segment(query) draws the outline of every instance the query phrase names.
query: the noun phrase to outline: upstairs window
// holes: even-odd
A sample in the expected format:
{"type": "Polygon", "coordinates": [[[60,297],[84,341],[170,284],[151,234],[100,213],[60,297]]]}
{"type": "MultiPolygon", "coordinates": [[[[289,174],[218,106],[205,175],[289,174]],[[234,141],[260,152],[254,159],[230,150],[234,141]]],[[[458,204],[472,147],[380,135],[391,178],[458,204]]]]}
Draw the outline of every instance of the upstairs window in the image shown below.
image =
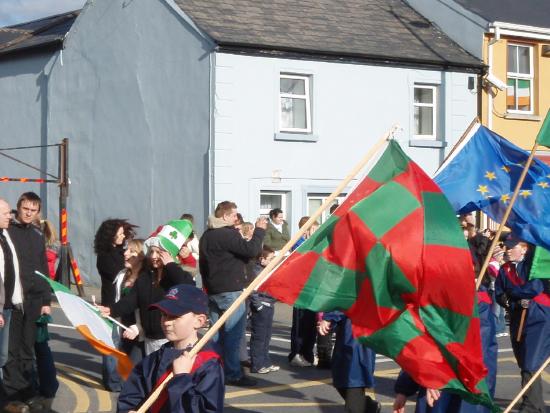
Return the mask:
{"type": "Polygon", "coordinates": [[[415,139],[436,139],[437,121],[437,86],[427,85],[414,85],[414,100],[413,104],[414,116],[414,135],[415,139]]]}
{"type": "Polygon", "coordinates": [[[280,132],[288,132],[311,133],[311,110],[310,87],[310,77],[301,75],[289,74],[280,74],[279,117],[280,132]]]}
{"type": "Polygon", "coordinates": [[[508,53],[507,64],[508,64],[507,73],[507,112],[517,112],[529,114],[533,112],[533,46],[509,44],[507,49],[508,53]]]}

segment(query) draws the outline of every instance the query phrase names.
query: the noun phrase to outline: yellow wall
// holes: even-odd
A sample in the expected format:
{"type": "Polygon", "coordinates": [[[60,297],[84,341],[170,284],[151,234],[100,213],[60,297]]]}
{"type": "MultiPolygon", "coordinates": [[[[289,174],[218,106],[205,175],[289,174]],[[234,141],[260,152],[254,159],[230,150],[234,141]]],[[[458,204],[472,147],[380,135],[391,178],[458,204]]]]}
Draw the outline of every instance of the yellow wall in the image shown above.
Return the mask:
{"type": "MultiPolygon", "coordinates": [[[[521,115],[527,119],[516,119],[520,116],[506,113],[506,90],[500,90],[493,88],[497,93],[493,100],[492,115],[492,130],[521,147],[530,150],[550,106],[550,57],[542,57],[542,45],[550,43],[538,40],[521,39],[502,36],[500,40],[493,45],[493,62],[492,73],[505,83],[507,79],[507,46],[509,41],[515,44],[525,44],[534,46],[533,53],[534,81],[533,87],[534,99],[533,115],[521,115]]],[[[482,95],[482,123],[488,126],[488,96],[485,88],[482,95]]],[[[488,42],[492,37],[486,36],[484,40],[484,62],[488,65],[488,42]]]]}

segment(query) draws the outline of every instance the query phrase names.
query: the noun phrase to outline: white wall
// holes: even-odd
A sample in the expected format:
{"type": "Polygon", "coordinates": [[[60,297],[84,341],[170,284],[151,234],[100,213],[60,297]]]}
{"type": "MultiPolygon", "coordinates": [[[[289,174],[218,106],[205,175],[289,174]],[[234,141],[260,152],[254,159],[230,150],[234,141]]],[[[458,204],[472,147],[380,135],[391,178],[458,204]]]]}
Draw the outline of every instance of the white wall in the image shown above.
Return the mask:
{"type": "Polygon", "coordinates": [[[259,212],[259,190],[275,190],[290,191],[292,199],[290,222],[295,230],[297,220],[308,211],[305,199],[307,192],[331,192],[378,139],[396,123],[403,129],[395,135],[405,151],[431,175],[438,166],[445,155],[476,115],[476,95],[467,88],[469,74],[350,64],[244,56],[218,53],[216,57],[215,82],[216,87],[214,124],[215,132],[214,204],[225,199],[235,200],[246,219],[253,220],[259,212]],[[281,72],[308,74],[312,76],[313,133],[318,136],[318,142],[294,142],[276,141],[273,136],[278,132],[279,76],[281,72]],[[446,148],[421,148],[408,146],[413,126],[413,87],[416,82],[440,85],[441,112],[439,140],[447,142],[446,148]],[[275,182],[272,178],[274,170],[280,170],[281,182],[275,182]]]}

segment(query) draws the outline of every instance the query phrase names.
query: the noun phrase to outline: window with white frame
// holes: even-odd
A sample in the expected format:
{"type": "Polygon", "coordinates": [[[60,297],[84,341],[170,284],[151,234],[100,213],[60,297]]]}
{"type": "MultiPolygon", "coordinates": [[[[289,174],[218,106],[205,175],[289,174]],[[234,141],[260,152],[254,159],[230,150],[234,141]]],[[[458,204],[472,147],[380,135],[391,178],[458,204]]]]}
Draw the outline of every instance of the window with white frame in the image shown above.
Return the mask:
{"type": "Polygon", "coordinates": [[[507,86],[507,112],[533,113],[533,47],[528,45],[508,44],[507,51],[508,51],[507,86]]]}
{"type": "Polygon", "coordinates": [[[260,191],[260,210],[259,212],[260,216],[269,217],[269,213],[272,209],[277,208],[282,208],[285,219],[288,219],[288,212],[289,204],[287,203],[289,198],[287,192],[277,191],[260,191]]]}
{"type": "Polygon", "coordinates": [[[310,92],[311,80],[310,76],[303,75],[282,73],[280,76],[279,113],[279,128],[281,132],[294,132],[309,133],[312,131],[311,122],[311,98],[310,92]]]}
{"type": "Polygon", "coordinates": [[[413,107],[414,113],[414,137],[417,139],[437,139],[437,86],[433,85],[426,85],[414,84],[414,91],[413,107]]]}
{"type": "MultiPolygon", "coordinates": [[[[326,200],[329,196],[329,194],[313,194],[309,193],[307,196],[308,217],[309,216],[313,215],[318,209],[326,200]]],[[[323,211],[322,215],[318,220],[320,224],[324,223],[330,215],[330,207],[323,211]]],[[[340,195],[342,196],[336,198],[333,204],[337,204],[341,205],[345,198],[345,194],[340,195]]]]}

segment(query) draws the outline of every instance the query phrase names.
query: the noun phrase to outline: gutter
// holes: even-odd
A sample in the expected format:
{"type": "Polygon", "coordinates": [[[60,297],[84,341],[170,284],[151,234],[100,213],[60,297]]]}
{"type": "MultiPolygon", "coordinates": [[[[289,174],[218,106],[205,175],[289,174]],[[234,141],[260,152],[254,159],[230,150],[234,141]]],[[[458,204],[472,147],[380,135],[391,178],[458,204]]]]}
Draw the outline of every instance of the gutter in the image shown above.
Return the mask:
{"type": "Polygon", "coordinates": [[[246,44],[226,42],[218,42],[218,52],[236,54],[250,55],[279,58],[288,58],[300,60],[311,60],[346,63],[365,64],[374,65],[418,68],[430,70],[438,70],[455,71],[480,74],[485,74],[486,67],[480,60],[479,64],[472,64],[448,61],[426,60],[422,60],[411,58],[393,58],[389,56],[369,55],[348,53],[344,54],[339,52],[307,50],[296,48],[255,44],[246,44]]]}
{"type": "Polygon", "coordinates": [[[499,33],[499,37],[503,35],[526,38],[533,39],[545,40],[550,41],[550,28],[546,28],[531,26],[495,21],[489,25],[489,32],[495,34],[496,37],[499,33]]]}

